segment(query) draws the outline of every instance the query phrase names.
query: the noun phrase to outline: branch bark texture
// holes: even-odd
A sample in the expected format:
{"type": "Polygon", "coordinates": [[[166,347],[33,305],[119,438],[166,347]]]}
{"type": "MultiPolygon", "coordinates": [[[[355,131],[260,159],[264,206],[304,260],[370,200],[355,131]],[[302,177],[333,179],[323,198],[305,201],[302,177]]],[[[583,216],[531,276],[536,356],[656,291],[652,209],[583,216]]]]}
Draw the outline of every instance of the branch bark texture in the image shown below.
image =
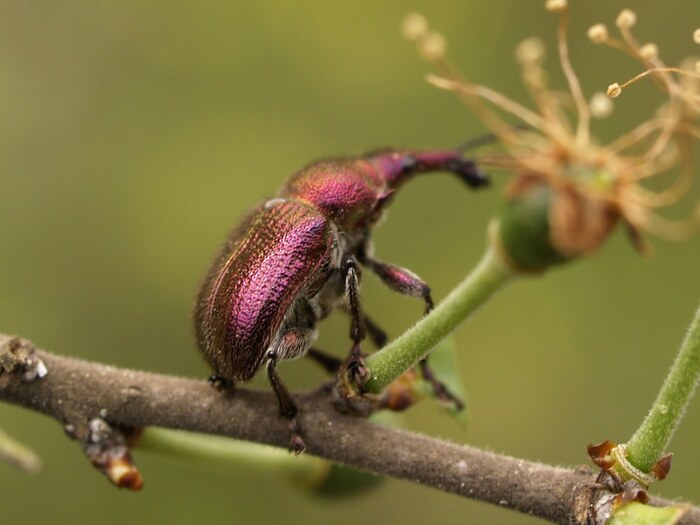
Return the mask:
{"type": "MultiPolygon", "coordinates": [[[[522,460],[440,440],[412,432],[376,425],[363,418],[341,414],[333,406],[329,389],[323,388],[294,396],[301,409],[300,418],[308,453],[379,474],[404,479],[452,493],[541,517],[556,523],[585,523],[595,477],[587,468],[567,469],[522,460]]],[[[78,439],[87,439],[89,419],[103,416],[111,425],[123,427],[157,426],[220,435],[282,447],[287,447],[289,436],[287,422],[278,417],[273,394],[239,389],[225,393],[218,392],[205,382],[139,371],[132,371],[61,356],[38,350],[36,354],[45,364],[49,374],[26,383],[19,374],[0,374],[0,400],[33,409],[54,418],[70,428],[78,439]]],[[[700,508],[692,507],[680,523],[685,524],[700,524],[700,508]]]]}

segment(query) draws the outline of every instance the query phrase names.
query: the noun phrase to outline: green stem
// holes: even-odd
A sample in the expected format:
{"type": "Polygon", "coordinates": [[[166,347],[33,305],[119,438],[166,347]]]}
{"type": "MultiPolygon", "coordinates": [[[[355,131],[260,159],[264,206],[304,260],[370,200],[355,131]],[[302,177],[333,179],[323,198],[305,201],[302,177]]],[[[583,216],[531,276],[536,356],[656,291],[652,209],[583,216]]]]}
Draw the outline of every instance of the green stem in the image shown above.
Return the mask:
{"type": "Polygon", "coordinates": [[[380,351],[368,357],[364,362],[371,373],[365,385],[369,392],[378,393],[407,370],[414,366],[440,341],[447,336],[469,317],[514,275],[497,257],[490,246],[476,267],[432,312],[403,334],[380,351]]]}
{"type": "Polygon", "coordinates": [[[146,427],[137,444],[137,449],[163,454],[171,457],[232,466],[238,471],[246,467],[254,471],[259,471],[264,468],[284,474],[293,479],[307,485],[315,485],[325,480],[330,464],[326,461],[308,454],[295,456],[287,451],[279,448],[217,436],[153,427],[146,427]]]}
{"type": "Polygon", "coordinates": [[[684,340],[674,363],[650,412],[626,445],[627,460],[633,465],[644,472],[649,472],[664,453],[673,433],[680,422],[700,377],[700,307],[684,340]]]}
{"type": "Polygon", "coordinates": [[[23,444],[17,441],[0,429],[0,461],[1,461],[16,467],[25,472],[32,473],[37,472],[41,467],[41,460],[34,452],[23,444]]]}

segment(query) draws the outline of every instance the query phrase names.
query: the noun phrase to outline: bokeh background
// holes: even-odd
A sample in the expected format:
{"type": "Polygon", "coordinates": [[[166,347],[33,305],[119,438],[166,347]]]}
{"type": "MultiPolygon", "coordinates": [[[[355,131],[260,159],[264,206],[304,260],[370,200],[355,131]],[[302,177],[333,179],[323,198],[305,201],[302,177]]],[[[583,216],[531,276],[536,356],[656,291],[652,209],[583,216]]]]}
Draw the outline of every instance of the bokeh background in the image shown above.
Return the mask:
{"type": "MultiPolygon", "coordinates": [[[[313,159],[388,146],[451,147],[485,129],[455,98],[423,82],[428,67],[398,33],[399,20],[410,10],[422,11],[449,39],[451,57],[474,79],[525,100],[513,58],[513,47],[526,36],[541,35],[549,45],[552,81],[564,85],[553,56],[556,19],[535,0],[294,2],[285,0],[176,2],[152,0],[98,1],[1,0],[0,17],[0,330],[26,337],[54,352],[140,369],[204,378],[208,373],[193,344],[190,310],[199,279],[231,226],[258,200],[273,195],[287,176],[313,159]]],[[[433,435],[551,464],[586,464],[585,444],[607,438],[623,442],[636,427],[655,395],[700,298],[700,238],[679,244],[656,239],[654,257],[639,257],[620,233],[590,260],[510,285],[457,334],[460,370],[468,390],[470,423],[465,430],[428,401],[406,414],[406,425],[433,435]]],[[[8,405],[0,405],[0,425],[43,455],[44,471],[29,477],[0,464],[0,521],[9,524],[126,523],[224,523],[353,524],[367,520],[386,523],[533,523],[534,519],[393,479],[359,498],[327,500],[313,496],[271,472],[206,466],[135,452],[147,484],[141,493],[120,492],[94,471],[55,421],[8,405]]],[[[375,236],[378,257],[410,267],[430,283],[438,301],[461,279],[483,251],[485,226],[497,207],[506,176],[494,172],[494,189],[474,195],[446,174],[426,177],[406,186],[375,236]]],[[[639,39],[655,41],[670,64],[699,51],[690,36],[700,22],[700,13],[691,1],[637,2],[573,0],[572,57],[588,94],[636,74],[640,67],[620,54],[590,45],[584,31],[596,21],[611,23],[623,6],[637,9],[639,39]]],[[[700,402],[696,400],[673,442],[674,464],[670,478],[654,488],[656,493],[700,502],[698,435],[700,431],[700,402]]],[[[367,272],[361,293],[364,306],[395,336],[419,317],[423,305],[392,293],[367,272]]],[[[602,139],[616,136],[650,113],[662,98],[648,82],[624,94],[611,118],[597,128],[602,139]]],[[[342,315],[323,322],[319,346],[341,355],[348,349],[347,320],[342,315]]],[[[314,365],[303,360],[280,367],[285,380],[294,388],[311,388],[324,377],[314,365]]],[[[251,386],[267,388],[261,377],[251,386]]]]}

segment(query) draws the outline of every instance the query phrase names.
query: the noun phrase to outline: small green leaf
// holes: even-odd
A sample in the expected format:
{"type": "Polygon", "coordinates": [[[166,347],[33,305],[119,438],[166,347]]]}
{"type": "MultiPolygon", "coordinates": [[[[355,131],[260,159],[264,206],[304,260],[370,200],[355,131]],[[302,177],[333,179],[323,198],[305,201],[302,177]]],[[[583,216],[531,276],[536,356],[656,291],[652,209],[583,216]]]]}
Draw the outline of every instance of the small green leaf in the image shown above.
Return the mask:
{"type": "Polygon", "coordinates": [[[608,525],[673,525],[677,523],[683,515],[687,512],[687,508],[679,506],[659,507],[654,507],[636,502],[631,502],[622,506],[615,511],[608,525]]]}
{"type": "MultiPolygon", "coordinates": [[[[429,363],[434,375],[450,392],[461,400],[466,404],[466,391],[460,375],[457,363],[457,352],[454,337],[450,336],[444,339],[430,352],[429,363]]],[[[465,425],[468,423],[468,414],[466,406],[461,410],[457,410],[454,403],[440,403],[460,424],[465,425]]]]}

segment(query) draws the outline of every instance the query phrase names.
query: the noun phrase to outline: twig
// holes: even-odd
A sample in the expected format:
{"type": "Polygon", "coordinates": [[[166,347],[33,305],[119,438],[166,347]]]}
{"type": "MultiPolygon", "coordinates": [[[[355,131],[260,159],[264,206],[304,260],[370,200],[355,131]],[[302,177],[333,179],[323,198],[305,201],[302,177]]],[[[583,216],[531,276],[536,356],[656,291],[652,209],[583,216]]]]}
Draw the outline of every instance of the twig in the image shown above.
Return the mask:
{"type": "MultiPolygon", "coordinates": [[[[419,434],[373,424],[365,419],[341,414],[334,409],[327,388],[296,395],[302,411],[300,417],[308,453],[376,473],[413,481],[445,491],[541,517],[557,523],[580,523],[589,510],[593,475],[586,469],[567,469],[531,462],[439,440],[419,434]]],[[[47,366],[48,376],[31,382],[23,382],[20,377],[6,374],[0,390],[0,400],[27,407],[53,417],[65,425],[72,425],[74,436],[83,440],[88,433],[88,421],[101,414],[111,425],[127,428],[147,426],[159,426],[227,436],[286,448],[288,440],[287,423],[277,416],[274,399],[271,393],[240,389],[228,394],[219,393],[202,381],[122,369],[60,356],[37,350],[36,354],[47,366]]],[[[692,507],[680,524],[700,524],[700,508],[692,507]]],[[[656,504],[671,504],[667,501],[655,500],[656,504]]]]}

